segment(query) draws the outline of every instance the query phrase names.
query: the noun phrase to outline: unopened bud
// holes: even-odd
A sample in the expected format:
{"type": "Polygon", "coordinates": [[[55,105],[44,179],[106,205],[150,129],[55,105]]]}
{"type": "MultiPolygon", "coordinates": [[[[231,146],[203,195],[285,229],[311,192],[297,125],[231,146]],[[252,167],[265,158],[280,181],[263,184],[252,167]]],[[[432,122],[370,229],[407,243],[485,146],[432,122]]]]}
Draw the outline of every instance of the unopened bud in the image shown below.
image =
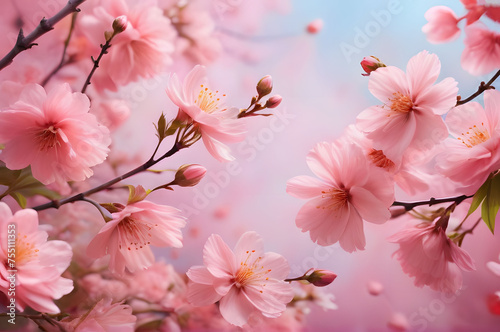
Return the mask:
{"type": "Polygon", "coordinates": [[[112,27],[115,34],[123,32],[126,29],[128,22],[127,16],[123,15],[116,18],[115,19],[112,24],[112,27]]]}
{"type": "Polygon", "coordinates": [[[279,95],[275,95],[271,97],[266,101],[265,106],[267,108],[276,108],[281,103],[282,99],[283,98],[279,95]]]}
{"type": "Polygon", "coordinates": [[[262,97],[267,95],[271,93],[273,86],[272,77],[269,75],[267,75],[261,79],[258,83],[256,88],[259,96],[262,97]]]}
{"type": "Polygon", "coordinates": [[[370,281],[367,286],[369,294],[375,296],[376,296],[380,295],[383,291],[384,287],[383,286],[380,282],[374,281],[370,281]]]}
{"type": "Polygon", "coordinates": [[[200,165],[196,164],[189,164],[187,165],[182,165],[177,171],[175,175],[174,184],[183,187],[188,187],[197,185],[202,179],[206,173],[206,168],[200,165]]]}
{"type": "Polygon", "coordinates": [[[326,270],[315,270],[304,280],[308,280],[307,281],[315,286],[320,287],[326,286],[333,282],[336,278],[338,276],[334,273],[326,270]]]}
{"type": "Polygon", "coordinates": [[[323,26],[323,20],[318,18],[310,22],[306,27],[306,31],[311,34],[315,34],[322,30],[323,26]]]}
{"type": "Polygon", "coordinates": [[[375,71],[378,68],[382,67],[386,67],[386,65],[380,61],[377,57],[371,56],[367,57],[364,57],[360,64],[365,72],[366,73],[361,75],[365,76],[369,76],[371,72],[375,71]]]}

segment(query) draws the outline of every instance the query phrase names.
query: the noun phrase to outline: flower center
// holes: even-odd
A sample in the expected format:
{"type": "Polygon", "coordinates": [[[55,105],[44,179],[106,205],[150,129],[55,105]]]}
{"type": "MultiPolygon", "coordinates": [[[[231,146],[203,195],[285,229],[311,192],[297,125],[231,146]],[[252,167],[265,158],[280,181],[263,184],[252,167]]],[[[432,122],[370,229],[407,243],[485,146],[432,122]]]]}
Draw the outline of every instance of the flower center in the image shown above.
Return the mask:
{"type": "Polygon", "coordinates": [[[467,132],[461,134],[461,137],[456,138],[463,143],[463,144],[469,148],[471,148],[476,145],[483,143],[490,139],[491,137],[487,129],[485,128],[484,123],[481,123],[481,127],[479,129],[475,124],[473,127],[469,127],[467,132]]]}
{"type": "MultiPolygon", "coordinates": [[[[200,85],[201,90],[200,91],[197,98],[194,103],[202,110],[209,114],[222,110],[220,108],[223,102],[221,100],[221,96],[219,96],[219,91],[214,92],[209,89],[203,85],[200,85]]],[[[223,97],[227,96],[224,93],[222,96],[223,97]]]]}
{"type": "MultiPolygon", "coordinates": [[[[246,251],[247,256],[244,261],[240,262],[240,266],[233,281],[238,289],[252,282],[269,280],[269,278],[264,276],[273,270],[269,269],[265,269],[263,265],[259,264],[262,259],[261,256],[254,258],[251,257],[255,255],[255,249],[246,251]]],[[[262,286],[266,286],[263,283],[262,286]]],[[[260,292],[262,293],[262,289],[260,292]]]]}
{"type": "Polygon", "coordinates": [[[30,238],[26,235],[22,235],[18,232],[16,239],[16,243],[15,247],[16,249],[15,254],[15,258],[16,266],[20,266],[24,263],[31,261],[37,258],[38,256],[39,249],[36,248],[35,243],[30,242],[30,238]]]}
{"type": "Polygon", "coordinates": [[[118,236],[118,241],[119,249],[122,249],[122,246],[127,248],[129,251],[133,249],[138,250],[150,244],[150,240],[152,236],[150,231],[155,227],[159,225],[155,224],[151,224],[144,221],[143,220],[139,221],[130,216],[121,220],[117,226],[118,236]]]}
{"type": "Polygon", "coordinates": [[[59,129],[53,125],[50,125],[49,127],[40,131],[36,134],[36,139],[38,143],[40,151],[46,151],[56,146],[56,145],[60,145],[60,143],[58,139],[58,131],[59,129]]]}
{"type": "Polygon", "coordinates": [[[399,92],[397,92],[393,94],[394,98],[390,99],[391,103],[390,107],[392,112],[405,114],[410,112],[413,111],[414,104],[413,103],[410,97],[399,92]]]}
{"type": "Polygon", "coordinates": [[[395,166],[394,162],[386,157],[382,150],[378,150],[372,149],[370,153],[369,152],[368,157],[372,162],[375,166],[389,170],[392,170],[395,166]]]}
{"type": "Polygon", "coordinates": [[[332,188],[327,191],[322,191],[322,198],[326,198],[328,199],[327,203],[322,206],[317,206],[317,208],[326,209],[337,210],[341,209],[348,203],[349,197],[349,191],[345,189],[337,188],[332,188]]]}

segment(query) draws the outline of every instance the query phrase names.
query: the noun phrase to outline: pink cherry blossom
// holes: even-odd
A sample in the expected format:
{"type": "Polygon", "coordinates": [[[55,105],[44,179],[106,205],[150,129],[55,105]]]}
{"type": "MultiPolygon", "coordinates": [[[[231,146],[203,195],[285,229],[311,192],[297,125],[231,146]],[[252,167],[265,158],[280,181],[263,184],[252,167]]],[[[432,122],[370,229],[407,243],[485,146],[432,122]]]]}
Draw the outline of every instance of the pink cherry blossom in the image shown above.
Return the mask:
{"type": "Polygon", "coordinates": [[[209,88],[206,75],[206,70],[204,66],[196,65],[186,77],[183,84],[180,83],[176,73],[170,77],[166,91],[168,96],[179,109],[178,119],[191,123],[201,134],[203,142],[210,154],[220,161],[230,161],[235,158],[230,155],[230,150],[224,143],[230,143],[240,141],[244,138],[244,123],[237,119],[238,108],[226,108],[223,102],[225,95],[213,90],[209,88]]]}
{"type": "Polygon", "coordinates": [[[388,240],[394,243],[398,243],[401,247],[393,254],[399,261],[404,272],[410,276],[415,278],[414,283],[417,287],[430,286],[433,290],[451,293],[453,293],[462,288],[462,275],[460,269],[467,271],[471,271],[475,269],[474,264],[469,254],[448,238],[443,228],[437,225],[424,223],[401,231],[391,236],[388,240]]]}
{"type": "Polygon", "coordinates": [[[109,268],[113,272],[123,274],[125,267],[131,272],[147,268],[154,263],[154,256],[150,246],[168,247],[182,248],[182,237],[181,228],[185,226],[185,221],[177,209],[168,206],[155,204],[144,200],[126,206],[118,212],[112,213],[112,220],[107,223],[92,240],[87,248],[87,254],[92,257],[97,258],[110,254],[109,268]]]}
{"type": "MultiPolygon", "coordinates": [[[[112,31],[112,23],[117,17],[125,16],[128,22],[125,30],[114,37],[112,41],[112,47],[100,63],[100,68],[92,80],[92,84],[99,91],[106,89],[116,91],[118,86],[122,86],[142,78],[149,78],[156,75],[172,62],[171,56],[174,50],[173,41],[175,37],[175,31],[169,19],[165,16],[154,0],[136,2],[121,0],[96,0],[84,5],[83,15],[79,19],[79,28],[89,41],[89,51],[93,51],[95,58],[99,52],[99,45],[104,42],[104,31],[112,31]],[[87,9],[86,5],[92,9],[87,9]]],[[[85,64],[90,63],[86,59],[85,64]]]]}
{"type": "Polygon", "coordinates": [[[465,48],[462,54],[461,61],[462,67],[472,75],[483,75],[500,68],[500,33],[491,30],[481,22],[476,22],[476,23],[469,25],[465,28],[466,37],[464,41],[465,48]]]}
{"type": "Polygon", "coordinates": [[[78,317],[68,322],[62,320],[61,324],[65,327],[66,330],[74,332],[99,331],[108,331],[133,332],[135,328],[136,317],[132,313],[132,308],[128,305],[117,303],[112,304],[110,300],[101,299],[87,312],[80,317],[78,317]]]}
{"type": "Polygon", "coordinates": [[[91,176],[93,172],[90,167],[100,164],[106,159],[110,142],[109,131],[106,127],[100,125],[94,116],[88,113],[90,104],[88,97],[78,92],[73,93],[68,84],[57,85],[46,93],[44,88],[36,84],[27,84],[20,93],[19,100],[0,112],[0,142],[5,144],[5,148],[2,152],[1,158],[9,169],[22,169],[30,165],[34,177],[44,184],[56,182],[60,183],[68,181],[82,181],[91,176]]]}
{"type": "Polygon", "coordinates": [[[307,155],[307,162],[310,168],[319,179],[308,176],[299,176],[287,181],[287,192],[296,198],[310,199],[300,210],[296,218],[296,225],[304,232],[309,231],[311,239],[321,245],[326,246],[339,242],[342,248],[347,251],[363,250],[365,246],[365,238],[363,228],[363,220],[374,223],[381,224],[390,218],[389,208],[394,200],[394,182],[386,172],[369,164],[361,148],[352,143],[330,143],[324,142],[319,144],[307,155]]]}
{"type": "Polygon", "coordinates": [[[286,308],[286,304],[293,299],[293,291],[290,284],[283,281],[289,273],[289,267],[285,258],[278,254],[270,252],[264,254],[263,242],[260,236],[254,232],[245,232],[240,239],[232,252],[219,235],[211,235],[205,244],[203,258],[204,266],[193,266],[187,273],[190,280],[187,296],[189,302],[196,306],[206,306],[219,301],[219,308],[222,315],[229,323],[239,326],[245,325],[251,315],[259,312],[266,317],[274,318],[279,316],[286,308]]]}
{"type": "Polygon", "coordinates": [[[38,216],[36,211],[29,209],[20,210],[13,215],[10,209],[4,202],[0,202],[0,237],[1,241],[0,254],[0,292],[8,295],[11,281],[8,277],[15,274],[15,303],[18,310],[24,311],[28,306],[37,311],[48,313],[60,313],[59,307],[52,301],[70,293],[73,289],[73,280],[61,277],[61,275],[68,267],[72,256],[72,250],[69,244],[60,240],[47,241],[47,232],[39,230],[38,216]],[[15,235],[15,246],[11,246],[12,235],[15,235]],[[14,261],[14,265],[9,265],[14,261]],[[14,252],[14,256],[10,255],[14,252]]]}
{"type": "Polygon", "coordinates": [[[498,113],[500,106],[500,92],[493,90],[486,90],[484,94],[484,109],[478,102],[469,102],[453,109],[447,114],[446,123],[452,136],[445,141],[446,147],[437,160],[440,172],[444,175],[468,188],[469,193],[474,193],[486,179],[490,173],[500,168],[500,119],[498,113]]]}
{"type": "Polygon", "coordinates": [[[457,25],[459,20],[451,8],[444,6],[436,6],[429,9],[424,15],[428,22],[422,29],[430,43],[442,43],[454,40],[460,35],[460,30],[457,25]]]}
{"type": "Polygon", "coordinates": [[[375,149],[382,150],[387,157],[394,161],[399,161],[409,148],[423,150],[430,148],[444,139],[448,136],[447,130],[441,116],[455,105],[458,90],[456,81],[452,78],[447,78],[434,85],[439,75],[441,65],[437,56],[423,51],[411,58],[408,63],[406,73],[394,66],[382,67],[371,73],[369,83],[369,91],[382,102],[383,106],[373,106],[363,111],[357,118],[357,127],[366,134],[368,138],[372,139],[375,149]]]}

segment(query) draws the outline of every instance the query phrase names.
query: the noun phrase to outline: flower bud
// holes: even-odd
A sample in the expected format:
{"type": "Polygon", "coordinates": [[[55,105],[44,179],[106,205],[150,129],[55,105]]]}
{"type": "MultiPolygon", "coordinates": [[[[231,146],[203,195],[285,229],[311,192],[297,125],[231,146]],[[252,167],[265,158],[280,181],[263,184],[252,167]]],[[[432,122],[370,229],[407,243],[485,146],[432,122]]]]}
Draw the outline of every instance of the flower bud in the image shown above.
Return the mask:
{"type": "Polygon", "coordinates": [[[322,30],[323,26],[323,20],[318,18],[310,22],[306,27],[306,31],[311,34],[315,34],[322,30]]]}
{"type": "Polygon", "coordinates": [[[382,67],[386,67],[386,65],[380,61],[377,57],[371,56],[367,57],[364,57],[360,64],[365,72],[367,73],[361,75],[365,76],[369,76],[371,72],[376,70],[377,68],[382,67]]]}
{"type": "Polygon", "coordinates": [[[121,33],[122,32],[126,29],[128,22],[127,17],[124,15],[123,15],[116,18],[115,19],[112,24],[112,27],[115,34],[121,33]]]}
{"type": "Polygon", "coordinates": [[[273,86],[272,77],[269,75],[267,75],[261,79],[258,83],[256,88],[258,93],[259,97],[262,97],[267,95],[270,93],[271,93],[273,86]]]}
{"type": "Polygon", "coordinates": [[[199,183],[206,173],[206,168],[200,165],[196,164],[188,164],[186,165],[182,165],[177,171],[175,175],[174,184],[183,187],[188,187],[197,185],[199,183]]]}
{"type": "Polygon", "coordinates": [[[304,280],[308,280],[307,281],[315,286],[320,287],[326,286],[328,285],[335,280],[337,276],[335,273],[325,270],[315,270],[304,280]]]}
{"type": "Polygon", "coordinates": [[[384,288],[382,284],[376,281],[370,281],[367,286],[369,294],[373,296],[377,296],[381,294],[382,293],[384,288]]]}
{"type": "Polygon", "coordinates": [[[275,95],[271,97],[266,101],[265,106],[267,108],[276,108],[281,103],[282,99],[283,98],[279,95],[275,95]]]}

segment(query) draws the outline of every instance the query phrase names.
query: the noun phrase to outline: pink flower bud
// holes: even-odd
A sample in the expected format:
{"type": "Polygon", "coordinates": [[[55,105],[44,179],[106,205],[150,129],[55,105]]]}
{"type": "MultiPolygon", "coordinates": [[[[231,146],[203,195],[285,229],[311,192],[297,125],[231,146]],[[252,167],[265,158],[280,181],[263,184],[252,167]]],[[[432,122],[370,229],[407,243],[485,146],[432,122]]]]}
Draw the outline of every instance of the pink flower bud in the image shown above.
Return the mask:
{"type": "Polygon", "coordinates": [[[310,22],[306,27],[306,31],[311,34],[315,34],[322,30],[323,26],[323,20],[318,18],[310,22]]]}
{"type": "Polygon", "coordinates": [[[112,24],[112,27],[115,34],[121,33],[122,32],[126,29],[128,22],[127,16],[123,15],[116,18],[115,19],[112,24]]]}
{"type": "Polygon", "coordinates": [[[367,286],[369,294],[375,296],[377,296],[381,294],[384,288],[382,284],[376,281],[370,281],[367,286]]]}
{"type": "Polygon", "coordinates": [[[367,73],[361,75],[365,76],[369,76],[371,72],[376,70],[377,68],[382,67],[386,67],[386,65],[380,61],[377,57],[371,56],[367,57],[364,57],[360,64],[365,72],[367,73]]]}
{"type": "Polygon", "coordinates": [[[262,97],[267,95],[270,93],[271,93],[273,86],[272,77],[269,75],[267,75],[261,79],[258,83],[256,88],[259,96],[262,97]]]}
{"type": "Polygon", "coordinates": [[[326,286],[328,285],[335,280],[337,276],[335,273],[325,270],[315,270],[308,276],[307,277],[307,281],[315,286],[320,287],[326,286]]]}
{"type": "Polygon", "coordinates": [[[196,164],[192,164],[188,165],[182,165],[177,171],[175,175],[174,184],[184,187],[194,186],[199,183],[206,173],[206,168],[200,165],[196,164]]]}
{"type": "Polygon", "coordinates": [[[268,108],[275,108],[281,103],[282,99],[283,98],[279,95],[275,95],[271,97],[266,101],[265,107],[268,108]]]}
{"type": "Polygon", "coordinates": [[[406,317],[406,316],[401,313],[397,312],[396,312],[394,313],[393,313],[390,319],[387,324],[389,328],[395,331],[407,331],[410,327],[409,323],[406,317]]]}

